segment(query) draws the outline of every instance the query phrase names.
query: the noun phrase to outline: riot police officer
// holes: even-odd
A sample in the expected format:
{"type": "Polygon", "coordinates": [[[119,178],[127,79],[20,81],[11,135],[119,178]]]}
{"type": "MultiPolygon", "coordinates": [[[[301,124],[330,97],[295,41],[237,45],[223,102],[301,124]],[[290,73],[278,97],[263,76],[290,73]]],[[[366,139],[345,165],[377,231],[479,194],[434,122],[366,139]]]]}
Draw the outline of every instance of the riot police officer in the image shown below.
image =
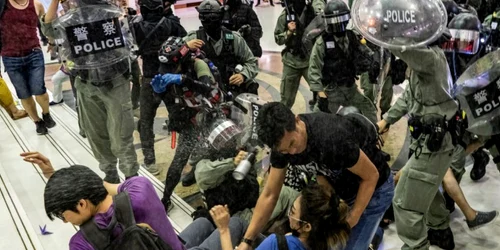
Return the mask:
{"type": "Polygon", "coordinates": [[[257,60],[243,38],[236,32],[231,31],[222,26],[223,14],[223,7],[218,1],[212,0],[205,0],[196,8],[199,13],[199,18],[202,24],[199,30],[189,32],[187,36],[183,39],[187,42],[195,40],[192,44],[192,49],[200,49],[206,53],[206,57],[210,59],[217,68],[220,73],[222,89],[227,92],[231,92],[234,97],[244,92],[257,94],[258,85],[254,80],[258,72],[257,60]]]}
{"type": "Polygon", "coordinates": [[[405,51],[397,50],[390,50],[394,55],[405,61],[412,70],[409,81],[404,93],[391,108],[384,119],[378,122],[379,131],[383,131],[388,124],[393,124],[406,115],[410,116],[409,123],[410,131],[414,139],[410,147],[412,154],[405,166],[395,191],[393,205],[397,228],[399,236],[406,245],[402,248],[415,249],[428,249],[428,243],[435,244],[445,249],[454,249],[453,233],[449,227],[449,212],[444,208],[442,196],[438,189],[452,161],[452,153],[455,148],[450,131],[454,129],[447,127],[447,120],[451,120],[457,112],[458,107],[450,92],[450,86],[448,81],[449,71],[444,53],[440,47],[441,41],[435,41],[429,47],[410,49],[405,51]]]}
{"type": "Polygon", "coordinates": [[[278,18],[274,34],[275,42],[279,45],[286,45],[281,53],[283,65],[283,70],[280,88],[281,102],[290,108],[293,106],[302,76],[309,83],[308,77],[309,55],[304,47],[302,40],[305,28],[314,19],[315,15],[323,10],[326,2],[322,0],[316,0],[306,4],[306,0],[293,0],[291,1],[284,1],[285,8],[278,18]]]}
{"type": "Polygon", "coordinates": [[[365,45],[361,44],[361,38],[354,31],[347,29],[347,25],[350,19],[350,11],[346,4],[340,0],[332,0],[327,3],[324,13],[327,25],[326,31],[317,39],[312,51],[309,66],[309,79],[312,91],[317,91],[319,96],[318,105],[319,109],[326,112],[336,113],[340,106],[353,106],[359,109],[363,115],[370,119],[373,123],[377,123],[376,108],[372,102],[358,90],[355,83],[357,75],[368,71],[376,77],[379,71],[378,60],[374,57],[374,53],[365,45]]]}
{"type": "Polygon", "coordinates": [[[174,15],[165,15],[164,7],[162,0],[140,0],[139,3],[141,14],[132,20],[132,25],[137,43],[139,47],[138,55],[140,55],[143,61],[143,78],[140,95],[140,118],[138,126],[144,158],[144,167],[149,170],[152,174],[158,174],[159,170],[155,163],[154,137],[155,138],[153,129],[154,119],[158,108],[162,100],[158,98],[153,97],[153,90],[150,84],[153,77],[158,74],[160,63],[158,56],[158,52],[162,44],[170,36],[184,37],[187,33],[180,23],[179,18],[174,15]]]}
{"type": "MultiPolygon", "coordinates": [[[[180,37],[169,37],[162,45],[159,52],[159,59],[161,63],[160,72],[152,81],[151,84],[153,91],[159,95],[154,98],[161,98],[169,109],[169,116],[168,129],[179,133],[176,152],[171,164],[168,169],[166,183],[162,200],[166,210],[170,210],[171,204],[170,197],[174,189],[179,182],[183,170],[187,163],[192,152],[199,146],[197,137],[199,134],[195,125],[192,121],[194,117],[198,112],[198,104],[202,103],[201,96],[205,97],[211,101],[215,102],[221,97],[219,92],[217,83],[207,63],[209,62],[199,50],[195,50],[191,51],[189,48],[195,41],[184,43],[180,37]]],[[[194,167],[192,171],[192,179],[194,179],[194,167]]]]}
{"type": "Polygon", "coordinates": [[[80,11],[70,11],[64,14],[62,18],[56,19],[59,0],[53,0],[42,22],[46,36],[62,40],[60,54],[63,59],[63,63],[73,62],[77,77],[74,84],[77,90],[80,121],[91,146],[94,156],[99,163],[99,168],[106,174],[104,181],[111,183],[116,183],[120,181],[116,167],[118,162],[120,169],[127,178],[137,175],[139,167],[133,141],[134,124],[128,74],[131,50],[134,46],[134,39],[128,31],[128,23],[124,22],[122,9],[110,2],[97,0],[93,1],[74,1],[69,5],[80,11]]]}
{"type": "Polygon", "coordinates": [[[255,57],[262,57],[262,49],[260,44],[260,40],[263,34],[261,25],[257,15],[251,6],[242,2],[242,0],[226,0],[224,6],[224,10],[223,25],[228,29],[234,31],[238,31],[245,40],[248,46],[252,52],[255,57]]]}

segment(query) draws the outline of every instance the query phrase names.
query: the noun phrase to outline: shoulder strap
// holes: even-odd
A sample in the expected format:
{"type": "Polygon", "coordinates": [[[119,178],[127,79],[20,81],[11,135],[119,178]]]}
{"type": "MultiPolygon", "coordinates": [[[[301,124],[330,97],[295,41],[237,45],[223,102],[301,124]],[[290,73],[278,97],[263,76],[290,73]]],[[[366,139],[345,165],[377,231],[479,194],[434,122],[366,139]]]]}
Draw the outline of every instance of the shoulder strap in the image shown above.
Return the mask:
{"type": "Polygon", "coordinates": [[[204,41],[204,46],[203,44],[202,50],[206,53],[206,57],[211,58],[209,59],[214,60],[217,55],[215,50],[209,41],[208,41],[206,32],[204,30],[201,26],[200,29],[197,30],[196,33],[197,38],[203,41],[204,41]]]}
{"type": "Polygon", "coordinates": [[[162,17],[158,23],[155,26],[146,36],[140,45],[138,50],[141,52],[143,48],[151,36],[161,25],[166,19],[166,17],[162,17]]]}
{"type": "Polygon", "coordinates": [[[93,248],[97,250],[103,250],[107,248],[111,244],[111,240],[112,230],[116,224],[116,219],[115,221],[114,216],[108,228],[102,229],[98,227],[93,218],[80,226],[80,230],[87,242],[92,245],[93,248]]]}
{"type": "Polygon", "coordinates": [[[286,238],[286,236],[282,234],[275,234],[277,239],[278,250],[289,250],[286,238]]]}
{"type": "Polygon", "coordinates": [[[120,193],[113,197],[114,207],[114,214],[113,218],[116,218],[116,221],[123,225],[125,229],[126,228],[137,225],[136,224],[136,223],[131,203],[130,202],[130,198],[128,192],[124,191],[120,193]]]}

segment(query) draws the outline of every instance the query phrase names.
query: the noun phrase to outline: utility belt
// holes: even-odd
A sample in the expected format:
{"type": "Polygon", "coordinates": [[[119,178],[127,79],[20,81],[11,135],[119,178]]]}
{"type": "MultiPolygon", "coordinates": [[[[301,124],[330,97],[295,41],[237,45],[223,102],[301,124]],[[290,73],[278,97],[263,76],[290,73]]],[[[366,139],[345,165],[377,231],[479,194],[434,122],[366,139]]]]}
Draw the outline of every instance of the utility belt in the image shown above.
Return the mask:
{"type": "Polygon", "coordinates": [[[305,49],[296,49],[288,47],[285,47],[282,52],[281,55],[284,56],[284,54],[289,53],[295,56],[297,56],[303,59],[306,58],[306,54],[304,50],[305,49]]]}
{"type": "Polygon", "coordinates": [[[444,139],[447,132],[449,132],[453,135],[456,134],[456,128],[453,124],[453,119],[449,120],[446,120],[446,116],[437,115],[433,117],[426,117],[424,120],[422,116],[412,116],[408,121],[408,126],[412,137],[417,140],[420,140],[422,135],[429,135],[425,142],[427,147],[430,152],[437,152],[441,147],[444,139]]]}
{"type": "MultiPolygon", "coordinates": [[[[78,76],[83,84],[90,84],[96,87],[105,87],[109,89],[111,89],[115,86],[113,86],[113,81],[98,81],[100,82],[92,81],[88,81],[86,76],[88,73],[88,71],[84,70],[74,70],[76,71],[75,75],[78,76]]],[[[130,76],[130,71],[128,71],[124,73],[123,76],[124,77],[128,80],[130,76]]]]}

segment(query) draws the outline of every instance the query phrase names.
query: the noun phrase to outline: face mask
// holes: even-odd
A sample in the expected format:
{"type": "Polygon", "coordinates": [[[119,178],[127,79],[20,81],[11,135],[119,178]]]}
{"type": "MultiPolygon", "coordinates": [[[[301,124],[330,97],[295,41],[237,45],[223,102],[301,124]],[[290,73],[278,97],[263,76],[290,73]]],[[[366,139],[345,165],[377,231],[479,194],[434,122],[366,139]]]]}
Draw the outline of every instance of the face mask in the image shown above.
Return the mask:
{"type": "Polygon", "coordinates": [[[217,40],[220,38],[221,34],[221,21],[204,21],[206,22],[202,22],[202,25],[207,34],[211,37],[217,40]]]}

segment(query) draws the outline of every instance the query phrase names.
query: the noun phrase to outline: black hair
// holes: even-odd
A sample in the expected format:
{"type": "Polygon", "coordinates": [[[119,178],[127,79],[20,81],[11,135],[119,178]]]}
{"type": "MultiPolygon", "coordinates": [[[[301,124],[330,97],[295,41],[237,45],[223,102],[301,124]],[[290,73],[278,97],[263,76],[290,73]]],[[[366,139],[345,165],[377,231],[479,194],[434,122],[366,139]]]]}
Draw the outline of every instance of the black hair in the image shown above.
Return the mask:
{"type": "Polygon", "coordinates": [[[351,231],[350,226],[347,221],[347,217],[349,212],[349,208],[347,204],[339,199],[339,198],[335,193],[331,193],[317,183],[312,183],[302,190],[301,195],[301,208],[300,220],[307,222],[312,226],[307,241],[307,245],[308,249],[321,250],[326,250],[331,249],[340,245],[344,247],[351,231]]]}
{"type": "Polygon", "coordinates": [[[45,210],[48,217],[52,220],[56,217],[60,217],[63,212],[67,210],[78,212],[76,206],[81,199],[89,200],[94,205],[98,205],[105,199],[108,193],[103,184],[103,180],[94,172],[86,166],[78,165],[74,165],[67,168],[60,169],[54,173],[48,181],[44,193],[45,210]]]}
{"type": "Polygon", "coordinates": [[[296,130],[296,125],[295,116],[291,110],[283,104],[279,102],[271,102],[262,106],[259,112],[257,119],[257,130],[258,138],[264,143],[273,149],[278,146],[278,145],[283,138],[286,131],[290,132],[296,130]]]}

